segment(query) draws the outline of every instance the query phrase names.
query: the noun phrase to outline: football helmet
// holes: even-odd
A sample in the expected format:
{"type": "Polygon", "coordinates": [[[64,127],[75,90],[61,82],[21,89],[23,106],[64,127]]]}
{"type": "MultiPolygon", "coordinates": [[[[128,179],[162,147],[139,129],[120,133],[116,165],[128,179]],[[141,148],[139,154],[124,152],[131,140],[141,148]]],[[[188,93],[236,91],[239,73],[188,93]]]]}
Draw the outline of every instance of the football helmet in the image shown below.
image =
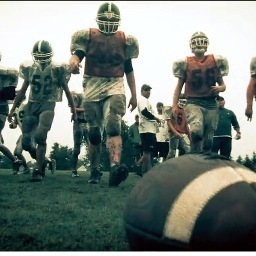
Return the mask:
{"type": "Polygon", "coordinates": [[[34,62],[37,63],[41,64],[50,63],[52,59],[53,53],[52,47],[48,41],[42,40],[38,40],[34,45],[31,53],[34,62]]]}
{"type": "Polygon", "coordinates": [[[209,44],[209,40],[205,33],[201,32],[197,32],[193,34],[190,39],[190,46],[192,53],[205,53],[207,50],[209,44]]]}
{"type": "Polygon", "coordinates": [[[118,30],[118,26],[120,25],[121,18],[120,20],[120,13],[119,9],[116,5],[112,3],[106,2],[101,5],[98,10],[96,20],[97,23],[100,31],[105,34],[114,34],[118,30]]]}

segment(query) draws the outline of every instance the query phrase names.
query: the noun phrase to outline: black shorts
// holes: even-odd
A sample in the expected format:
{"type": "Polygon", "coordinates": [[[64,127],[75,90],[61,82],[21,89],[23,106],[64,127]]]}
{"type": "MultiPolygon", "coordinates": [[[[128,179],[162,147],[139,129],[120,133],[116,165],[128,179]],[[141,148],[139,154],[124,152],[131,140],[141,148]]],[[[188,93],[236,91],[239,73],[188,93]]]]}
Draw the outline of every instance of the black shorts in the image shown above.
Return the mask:
{"type": "Polygon", "coordinates": [[[142,144],[142,150],[146,152],[154,152],[156,147],[156,134],[154,133],[140,133],[141,140],[142,144]]]}
{"type": "Polygon", "coordinates": [[[169,142],[157,142],[156,145],[156,149],[154,155],[154,157],[158,157],[156,158],[161,157],[166,158],[168,154],[169,150],[169,142]]]}

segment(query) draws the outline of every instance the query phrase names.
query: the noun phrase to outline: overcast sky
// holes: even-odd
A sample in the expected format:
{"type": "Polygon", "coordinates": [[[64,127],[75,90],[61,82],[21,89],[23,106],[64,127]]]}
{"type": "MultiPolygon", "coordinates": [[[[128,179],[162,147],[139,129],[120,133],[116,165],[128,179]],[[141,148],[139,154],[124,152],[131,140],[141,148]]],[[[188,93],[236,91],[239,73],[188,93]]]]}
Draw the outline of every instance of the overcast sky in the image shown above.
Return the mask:
{"type": "MultiPolygon", "coordinates": [[[[121,25],[119,29],[138,38],[140,49],[139,57],[133,61],[138,97],[140,93],[140,88],[143,83],[149,83],[153,87],[150,99],[154,107],[159,100],[166,105],[171,105],[173,93],[177,80],[172,73],[172,63],[177,59],[190,55],[189,40],[192,34],[197,31],[203,31],[209,38],[210,42],[207,53],[211,53],[224,56],[228,59],[230,70],[229,75],[223,79],[228,87],[222,95],[226,101],[225,107],[234,111],[241,126],[242,139],[238,141],[233,140],[233,147],[232,156],[236,159],[238,155],[244,156],[247,154],[251,156],[253,151],[256,151],[256,137],[254,133],[256,126],[256,106],[254,107],[255,115],[250,123],[244,115],[246,104],[246,88],[250,78],[249,66],[252,56],[256,55],[256,33],[255,29],[256,19],[255,13],[256,7],[256,2],[252,1],[188,1],[177,2],[173,1],[140,1],[136,2],[128,1],[114,1],[119,7],[121,14],[121,25]]],[[[31,49],[36,41],[42,39],[47,40],[52,44],[55,60],[67,62],[70,56],[69,48],[72,34],[77,30],[98,26],[95,21],[97,11],[102,1],[18,1],[0,1],[0,32],[1,36],[0,47],[2,54],[1,65],[18,69],[21,62],[31,59],[31,49]]],[[[72,126],[70,119],[70,111],[64,94],[62,103],[57,103],[55,118],[51,130],[48,135],[48,142],[47,155],[55,141],[64,146],[73,147],[72,126]]],[[[3,132],[5,143],[13,152],[16,141],[20,134],[20,129],[10,130],[7,122],[3,132]]],[[[70,90],[82,91],[82,71],[80,75],[72,75],[69,85],[70,90]]],[[[131,113],[128,108],[124,118],[130,126],[133,122],[137,110],[131,113]]],[[[126,84],[126,93],[129,101],[130,93],[126,84]]],[[[20,78],[18,86],[19,89],[23,81],[20,78]]],[[[24,155],[29,159],[28,154],[24,155]]]]}

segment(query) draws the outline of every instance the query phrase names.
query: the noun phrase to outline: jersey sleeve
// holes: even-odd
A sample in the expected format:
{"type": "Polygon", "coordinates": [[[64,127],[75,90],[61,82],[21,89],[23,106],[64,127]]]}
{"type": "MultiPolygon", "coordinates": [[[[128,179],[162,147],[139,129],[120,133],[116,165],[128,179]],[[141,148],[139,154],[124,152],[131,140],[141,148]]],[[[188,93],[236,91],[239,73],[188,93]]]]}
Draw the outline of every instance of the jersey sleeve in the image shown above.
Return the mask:
{"type": "Polygon", "coordinates": [[[252,58],[250,64],[250,72],[251,76],[256,76],[256,56],[255,56],[253,57],[252,58]]]}
{"type": "Polygon", "coordinates": [[[89,30],[79,30],[72,35],[71,39],[71,43],[70,48],[71,54],[78,50],[82,51],[86,54],[88,42],[89,42],[89,30]]]}
{"type": "Polygon", "coordinates": [[[185,80],[186,76],[186,71],[187,63],[186,59],[183,59],[175,61],[174,60],[172,68],[173,74],[175,77],[180,78],[185,80]]]}
{"type": "Polygon", "coordinates": [[[69,65],[67,63],[57,64],[55,63],[52,67],[53,76],[56,82],[58,87],[62,88],[64,84],[65,85],[68,85],[68,83],[71,77],[71,74],[69,70],[69,65]]]}
{"type": "Polygon", "coordinates": [[[32,63],[28,62],[24,62],[20,64],[19,71],[19,76],[26,81],[29,81],[29,74],[32,63]]]}
{"type": "Polygon", "coordinates": [[[229,71],[229,65],[227,59],[220,55],[214,55],[214,58],[216,62],[216,64],[219,70],[220,74],[221,77],[226,76],[228,75],[229,71]]]}
{"type": "Polygon", "coordinates": [[[138,41],[135,37],[131,35],[127,35],[126,38],[126,48],[125,53],[126,59],[128,59],[137,58],[139,54],[139,45],[138,41]]]}

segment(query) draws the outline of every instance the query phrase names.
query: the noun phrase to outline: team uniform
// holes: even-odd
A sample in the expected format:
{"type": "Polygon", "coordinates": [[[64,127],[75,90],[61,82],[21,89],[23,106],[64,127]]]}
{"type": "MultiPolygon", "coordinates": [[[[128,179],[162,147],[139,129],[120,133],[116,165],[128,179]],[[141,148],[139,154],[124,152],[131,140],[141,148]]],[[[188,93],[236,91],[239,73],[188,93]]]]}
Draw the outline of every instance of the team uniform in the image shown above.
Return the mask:
{"type": "MultiPolygon", "coordinates": [[[[109,186],[117,186],[123,181],[121,175],[119,179],[115,173],[127,172],[128,176],[128,169],[124,170],[122,165],[119,162],[120,153],[115,153],[122,148],[118,140],[118,146],[112,137],[121,136],[121,121],[126,112],[126,101],[124,81],[124,74],[132,74],[132,68],[131,59],[138,57],[139,49],[137,39],[131,35],[127,35],[122,31],[117,31],[120,21],[120,13],[118,8],[115,4],[109,3],[104,3],[99,8],[96,21],[99,27],[76,31],[72,36],[70,49],[72,54],[79,57],[80,62],[85,58],[83,81],[83,104],[85,117],[88,128],[88,135],[89,147],[98,147],[94,150],[100,151],[98,148],[102,141],[103,130],[105,130],[107,137],[107,148],[109,143],[113,143],[114,149],[109,150],[111,168],[109,182],[109,186]],[[128,70],[124,64],[129,61],[128,70]]],[[[99,171],[98,160],[91,162],[91,176],[88,182],[94,184],[100,183],[101,174],[99,171]]]]}
{"type": "Polygon", "coordinates": [[[171,114],[170,119],[168,119],[168,127],[170,122],[171,123],[170,127],[172,126],[176,132],[177,131],[182,137],[181,138],[175,135],[176,134],[172,131],[169,132],[169,150],[168,154],[167,159],[172,158],[176,156],[176,150],[182,151],[185,154],[190,152],[190,144],[189,133],[190,133],[188,125],[186,118],[186,114],[184,108],[185,107],[179,107],[178,112],[177,110],[176,115],[171,114]]]}
{"type": "Polygon", "coordinates": [[[123,117],[126,111],[126,105],[124,81],[124,66],[123,64],[126,59],[138,58],[138,42],[132,35],[125,36],[124,32],[118,31],[108,40],[106,40],[107,36],[103,34],[97,29],[90,28],[92,29],[78,31],[72,36],[71,52],[78,50],[83,51],[86,57],[84,74],[83,79],[83,104],[85,111],[85,116],[87,123],[88,121],[89,128],[95,126],[99,127],[102,135],[105,126],[106,133],[120,133],[121,125],[121,117],[123,117]],[[101,64],[101,59],[105,52],[109,53],[105,58],[105,62],[101,64]],[[114,121],[114,116],[117,116],[117,121],[114,121]]]}
{"type": "Polygon", "coordinates": [[[41,181],[45,173],[45,170],[47,163],[45,156],[47,144],[47,135],[51,127],[55,113],[56,102],[62,101],[63,89],[73,112],[72,120],[76,118],[76,114],[73,101],[72,96],[68,88],[68,83],[71,75],[68,64],[59,64],[52,61],[53,51],[49,41],[41,40],[35,43],[31,52],[33,61],[21,63],[19,71],[19,75],[24,81],[22,86],[14,101],[13,106],[8,117],[9,122],[11,122],[16,108],[21,100],[25,95],[29,86],[30,88],[26,109],[22,124],[22,148],[30,153],[31,157],[37,160],[38,169],[34,169],[31,181],[41,181]]]}
{"type": "Polygon", "coordinates": [[[24,63],[20,65],[20,77],[26,81],[28,81],[30,86],[30,91],[28,99],[26,115],[24,116],[24,120],[22,128],[23,138],[22,143],[24,150],[29,150],[31,146],[31,138],[33,131],[34,133],[36,143],[46,143],[47,134],[51,127],[53,121],[54,115],[54,111],[56,103],[62,101],[62,92],[63,94],[62,84],[67,84],[70,78],[70,75],[68,71],[68,65],[57,65],[51,62],[43,71],[40,66],[39,66],[34,63],[24,63]],[[37,127],[35,131],[35,127],[37,127]]]}
{"type": "MultiPolygon", "coordinates": [[[[182,60],[175,61],[173,64],[173,75],[185,84],[184,94],[187,101],[185,109],[187,117],[187,121],[190,126],[191,136],[191,152],[205,152],[210,151],[212,143],[212,138],[217,127],[218,121],[218,112],[216,98],[218,91],[216,88],[216,83],[223,82],[222,77],[227,76],[229,71],[228,63],[227,59],[219,55],[207,54],[209,55],[204,55],[202,60],[200,60],[194,56],[189,56],[182,60]]],[[[198,51],[207,51],[208,39],[204,33],[198,32],[193,35],[190,44],[193,54],[198,48],[198,51]]]]}

